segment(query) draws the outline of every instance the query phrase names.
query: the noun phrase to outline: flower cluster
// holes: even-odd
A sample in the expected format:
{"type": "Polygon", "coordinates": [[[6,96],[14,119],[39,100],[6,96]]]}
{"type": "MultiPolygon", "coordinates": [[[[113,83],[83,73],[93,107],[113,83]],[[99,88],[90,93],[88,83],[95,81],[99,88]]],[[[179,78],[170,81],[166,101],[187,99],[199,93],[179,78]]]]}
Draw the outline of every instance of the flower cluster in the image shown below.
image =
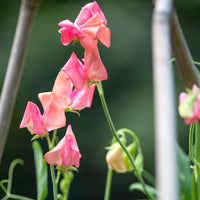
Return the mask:
{"type": "Polygon", "coordinates": [[[192,90],[187,89],[187,94],[186,92],[182,92],[179,96],[179,113],[182,118],[184,118],[185,123],[188,124],[194,123],[200,120],[200,89],[195,85],[193,85],[192,90]]]}
{"type": "MultiPolygon", "coordinates": [[[[101,60],[97,46],[98,40],[107,47],[110,48],[110,30],[106,27],[107,21],[102,11],[96,1],[86,4],[81,10],[74,23],[68,20],[64,20],[59,23],[60,28],[59,32],[61,35],[61,41],[63,45],[67,45],[71,42],[75,43],[80,41],[81,46],[85,49],[83,62],[79,60],[73,51],[69,59],[57,75],[52,91],[48,92],[39,93],[38,96],[43,108],[43,113],[42,115],[37,105],[29,101],[27,104],[23,118],[20,125],[20,129],[26,127],[32,134],[36,134],[39,137],[44,137],[49,135],[49,132],[66,126],[66,117],[65,112],[77,112],[85,108],[91,107],[96,83],[98,81],[106,80],[108,76],[106,69],[101,60]]],[[[81,156],[71,125],[68,125],[66,133],[63,139],[52,149],[44,155],[46,162],[51,165],[56,165],[60,168],[72,169],[74,165],[78,169],[81,156]]]]}

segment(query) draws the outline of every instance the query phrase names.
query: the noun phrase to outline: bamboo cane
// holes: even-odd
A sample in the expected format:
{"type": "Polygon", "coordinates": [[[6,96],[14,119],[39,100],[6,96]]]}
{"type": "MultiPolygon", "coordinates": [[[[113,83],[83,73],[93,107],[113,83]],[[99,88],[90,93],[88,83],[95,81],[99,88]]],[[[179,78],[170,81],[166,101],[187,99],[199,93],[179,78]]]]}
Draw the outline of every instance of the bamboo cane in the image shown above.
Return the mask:
{"type": "Polygon", "coordinates": [[[40,2],[40,0],[22,0],[20,9],[19,14],[16,30],[13,43],[9,60],[5,77],[1,94],[0,103],[0,163],[1,161],[3,152],[6,140],[13,111],[18,90],[20,83],[24,62],[27,49],[28,42],[32,26],[36,12],[40,2]]]}
{"type": "Polygon", "coordinates": [[[176,124],[174,88],[174,84],[172,67],[170,67],[171,51],[170,24],[170,20],[172,9],[172,0],[156,0],[155,6],[153,14],[152,25],[152,36],[153,64],[154,86],[154,96],[155,118],[155,135],[156,167],[156,185],[158,193],[158,200],[178,200],[177,183],[177,177],[176,170],[177,166],[176,155],[176,149],[175,145],[176,141],[176,124]]]}

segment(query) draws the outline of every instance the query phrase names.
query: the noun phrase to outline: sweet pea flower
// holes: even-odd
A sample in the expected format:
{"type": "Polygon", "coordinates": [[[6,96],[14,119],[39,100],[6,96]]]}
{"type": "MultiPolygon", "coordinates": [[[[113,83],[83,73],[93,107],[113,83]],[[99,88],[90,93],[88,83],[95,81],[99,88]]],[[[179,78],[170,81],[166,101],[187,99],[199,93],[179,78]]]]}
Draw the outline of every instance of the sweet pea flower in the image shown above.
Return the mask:
{"type": "Polygon", "coordinates": [[[42,116],[39,109],[37,105],[29,101],[27,104],[23,118],[21,122],[20,127],[21,128],[27,127],[28,130],[32,133],[36,134],[40,136],[44,136],[46,132],[47,131],[51,131],[65,126],[66,122],[65,113],[61,107],[56,104],[51,100],[48,104],[49,105],[44,108],[44,113],[42,116]]]}
{"type": "Polygon", "coordinates": [[[93,96],[96,84],[91,84],[89,88],[86,84],[80,90],[74,89],[71,81],[63,71],[60,71],[57,76],[52,92],[46,92],[37,94],[40,101],[44,108],[45,106],[49,104],[50,101],[54,101],[54,103],[61,107],[62,107],[63,110],[68,111],[81,110],[87,107],[91,107],[92,103],[93,96]]]}
{"type": "Polygon", "coordinates": [[[72,82],[74,87],[78,90],[82,89],[85,83],[90,82],[89,78],[88,78],[86,69],[85,67],[80,60],[79,60],[74,52],[73,51],[69,59],[66,63],[62,68],[61,71],[63,71],[72,82]]]}
{"type": "Polygon", "coordinates": [[[78,90],[82,89],[85,84],[90,82],[93,81],[98,81],[105,80],[109,77],[108,76],[107,72],[100,58],[97,47],[96,50],[97,51],[85,51],[85,60],[84,58],[85,65],[83,65],[81,61],[77,58],[76,54],[73,51],[69,59],[66,63],[62,68],[61,70],[63,71],[72,82],[75,88],[78,90]]]}
{"type": "Polygon", "coordinates": [[[68,20],[64,20],[57,24],[63,28],[59,29],[59,33],[61,33],[61,41],[63,45],[68,45],[71,41],[75,42],[79,40],[81,45],[86,49],[90,50],[94,49],[97,45],[98,41],[97,42],[97,37],[106,47],[110,48],[110,32],[109,28],[106,27],[107,23],[107,21],[102,11],[96,1],[92,2],[94,3],[89,3],[84,6],[77,17],[74,23],[68,20]]]}
{"type": "Polygon", "coordinates": [[[195,85],[193,85],[192,89],[189,93],[183,92],[180,93],[179,98],[179,113],[181,117],[183,117],[186,124],[189,124],[197,122],[200,118],[200,97],[199,88],[195,85]]]}
{"type": "Polygon", "coordinates": [[[44,158],[48,164],[52,165],[56,165],[60,168],[72,168],[74,164],[75,168],[79,168],[79,163],[81,156],[76,140],[76,139],[72,130],[71,125],[68,125],[68,127],[65,135],[61,141],[51,150],[44,155],[44,158]]]}

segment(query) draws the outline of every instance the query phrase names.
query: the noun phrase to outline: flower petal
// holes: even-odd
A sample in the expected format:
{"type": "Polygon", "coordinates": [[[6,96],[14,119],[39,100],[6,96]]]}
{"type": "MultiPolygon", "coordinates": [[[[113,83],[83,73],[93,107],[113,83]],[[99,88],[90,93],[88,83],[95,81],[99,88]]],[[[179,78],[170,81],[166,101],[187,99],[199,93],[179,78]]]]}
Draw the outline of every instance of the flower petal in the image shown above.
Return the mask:
{"type": "Polygon", "coordinates": [[[62,20],[64,21],[61,21],[58,25],[62,27],[58,32],[61,33],[61,41],[63,45],[67,45],[73,40],[74,40],[79,32],[78,28],[76,27],[75,26],[71,21],[67,20],[62,20]]]}
{"type": "Polygon", "coordinates": [[[64,127],[66,125],[66,121],[65,112],[63,108],[64,107],[62,107],[56,103],[55,102],[53,96],[54,95],[52,92],[52,97],[49,103],[49,104],[44,111],[43,118],[43,123],[46,130],[50,131],[55,130],[59,128],[64,127]]]}
{"type": "Polygon", "coordinates": [[[22,121],[20,125],[20,129],[21,128],[27,127],[30,132],[39,135],[44,135],[45,133],[45,132],[42,121],[42,117],[39,109],[37,105],[29,101],[27,104],[24,115],[22,121]]]}
{"type": "Polygon", "coordinates": [[[63,137],[61,141],[60,139],[60,142],[55,146],[57,147],[55,147],[44,155],[44,158],[47,163],[51,165],[62,165],[62,161],[63,149],[65,142],[65,137],[63,137]]]}
{"type": "Polygon", "coordinates": [[[80,90],[78,90],[74,89],[71,96],[72,102],[72,103],[70,107],[75,110],[82,110],[82,109],[87,107],[91,107],[93,96],[95,88],[95,84],[91,84],[91,85],[89,89],[87,85],[86,85],[80,90]]]}
{"type": "Polygon", "coordinates": [[[98,48],[97,48],[93,51],[85,50],[84,57],[85,57],[84,62],[85,60],[85,65],[87,72],[87,74],[90,80],[96,81],[100,81],[108,79],[108,75],[106,69],[101,60],[98,50],[98,48]]]}
{"type": "Polygon", "coordinates": [[[108,48],[110,48],[110,29],[102,25],[99,29],[97,33],[97,38],[108,48]]]}
{"type": "Polygon", "coordinates": [[[85,67],[77,57],[75,53],[73,52],[70,57],[66,64],[65,64],[61,70],[63,71],[72,82],[75,88],[79,90],[80,89],[81,89],[87,80],[88,80],[85,67]]]}

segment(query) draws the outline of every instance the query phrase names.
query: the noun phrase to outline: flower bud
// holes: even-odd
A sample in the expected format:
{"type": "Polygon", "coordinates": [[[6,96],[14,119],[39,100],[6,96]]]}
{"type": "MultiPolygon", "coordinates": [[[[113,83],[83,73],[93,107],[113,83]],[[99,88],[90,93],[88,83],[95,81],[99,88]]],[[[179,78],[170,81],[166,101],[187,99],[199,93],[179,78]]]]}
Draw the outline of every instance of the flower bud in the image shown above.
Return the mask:
{"type": "Polygon", "coordinates": [[[106,160],[109,168],[113,170],[118,173],[123,173],[127,171],[126,167],[124,163],[124,161],[123,150],[119,144],[120,143],[115,143],[108,152],[106,156],[106,160]]]}

